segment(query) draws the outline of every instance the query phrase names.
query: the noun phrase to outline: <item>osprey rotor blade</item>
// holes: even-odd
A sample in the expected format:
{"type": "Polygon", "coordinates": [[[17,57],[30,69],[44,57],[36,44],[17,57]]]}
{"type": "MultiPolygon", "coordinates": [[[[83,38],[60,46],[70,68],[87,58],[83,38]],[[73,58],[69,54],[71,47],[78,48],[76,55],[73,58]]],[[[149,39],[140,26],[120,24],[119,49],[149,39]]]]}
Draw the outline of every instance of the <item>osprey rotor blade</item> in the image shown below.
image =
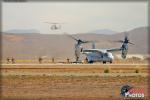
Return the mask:
{"type": "Polygon", "coordinates": [[[71,38],[77,41],[80,40],[76,38],[71,35],[65,33],[65,35],[66,35],[71,38]]]}
{"type": "Polygon", "coordinates": [[[124,34],[126,38],[127,36],[127,39],[129,35],[125,30],[124,34]]]}
{"type": "Polygon", "coordinates": [[[93,43],[94,42],[94,43],[99,41],[82,41],[84,43],[93,43]]]}
{"type": "Polygon", "coordinates": [[[126,32],[124,33],[125,35],[124,41],[128,42],[129,40],[128,36],[129,38],[129,34],[126,32]]]}
{"type": "Polygon", "coordinates": [[[135,44],[131,42],[127,42],[130,44],[135,45],[135,44]]]}
{"type": "Polygon", "coordinates": [[[92,41],[82,41],[82,43],[90,43],[92,41]]]}
{"type": "Polygon", "coordinates": [[[54,24],[59,24],[61,23],[51,22],[45,22],[43,23],[54,24]]]}
{"type": "Polygon", "coordinates": [[[121,40],[117,40],[119,41],[113,41],[116,42],[123,43],[125,41],[121,40]]]}
{"type": "Polygon", "coordinates": [[[127,43],[134,45],[136,45],[134,43],[130,42],[130,39],[128,38],[129,34],[128,35],[126,31],[125,33],[125,37],[124,41],[127,43]]]}

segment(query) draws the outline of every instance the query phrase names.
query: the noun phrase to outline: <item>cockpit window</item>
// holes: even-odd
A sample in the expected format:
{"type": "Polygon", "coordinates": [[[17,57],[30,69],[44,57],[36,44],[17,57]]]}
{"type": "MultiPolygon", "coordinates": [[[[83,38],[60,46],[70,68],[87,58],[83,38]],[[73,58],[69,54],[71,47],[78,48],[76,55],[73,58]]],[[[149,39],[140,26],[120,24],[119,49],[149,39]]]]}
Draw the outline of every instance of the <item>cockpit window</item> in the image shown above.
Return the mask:
{"type": "Polygon", "coordinates": [[[108,54],[106,53],[103,55],[108,56],[108,54]]]}

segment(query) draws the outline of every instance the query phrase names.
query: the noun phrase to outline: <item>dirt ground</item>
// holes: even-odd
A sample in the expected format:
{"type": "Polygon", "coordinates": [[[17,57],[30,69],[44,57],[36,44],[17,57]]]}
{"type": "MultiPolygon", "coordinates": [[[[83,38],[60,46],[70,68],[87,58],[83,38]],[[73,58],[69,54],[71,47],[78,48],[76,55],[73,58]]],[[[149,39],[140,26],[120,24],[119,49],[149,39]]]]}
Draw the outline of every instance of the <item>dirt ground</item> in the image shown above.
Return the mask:
{"type": "MultiPolygon", "coordinates": [[[[12,100],[118,100],[123,99],[125,98],[120,95],[120,90],[122,86],[127,84],[131,86],[136,88],[140,88],[144,89],[145,95],[144,99],[150,100],[149,92],[150,93],[149,83],[150,76],[148,75],[142,75],[147,72],[147,71],[135,73],[136,72],[132,71],[129,73],[124,73],[127,74],[132,74],[128,76],[121,75],[122,73],[123,72],[119,72],[120,75],[115,76],[111,75],[111,71],[107,73],[104,73],[104,71],[97,71],[100,69],[96,68],[90,68],[86,69],[87,68],[82,68],[81,70],[73,69],[68,69],[70,70],[64,69],[65,74],[66,72],[71,73],[75,71],[77,74],[82,73],[86,74],[90,73],[91,74],[89,75],[76,75],[72,74],[68,75],[61,74],[63,75],[57,75],[57,73],[52,75],[48,75],[48,72],[52,72],[54,73],[56,72],[63,73],[63,70],[58,68],[56,70],[46,69],[41,69],[42,74],[38,75],[38,74],[31,75],[25,74],[19,74],[17,73],[23,73],[23,69],[19,70],[19,69],[16,70],[10,69],[2,69],[1,82],[0,87],[1,85],[1,99],[12,100]],[[91,75],[95,73],[105,74],[103,75],[91,75]],[[14,74],[15,70],[17,74],[14,74]],[[87,71],[82,70],[84,69],[87,71]],[[94,71],[94,73],[91,72],[94,71]]],[[[38,73],[41,71],[34,69],[25,69],[26,71],[24,72],[29,72],[38,73]]]]}

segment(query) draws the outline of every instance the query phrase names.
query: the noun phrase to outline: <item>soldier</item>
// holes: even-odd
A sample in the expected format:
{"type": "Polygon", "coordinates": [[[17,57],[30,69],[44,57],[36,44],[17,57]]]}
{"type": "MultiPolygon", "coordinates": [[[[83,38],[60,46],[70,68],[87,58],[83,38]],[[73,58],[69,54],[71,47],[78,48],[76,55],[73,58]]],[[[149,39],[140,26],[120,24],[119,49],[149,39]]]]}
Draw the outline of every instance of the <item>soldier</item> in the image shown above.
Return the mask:
{"type": "Polygon", "coordinates": [[[39,63],[42,63],[42,59],[43,60],[40,56],[38,60],[39,60],[39,63]]]}
{"type": "Polygon", "coordinates": [[[11,60],[13,65],[15,62],[15,60],[12,56],[12,58],[11,60]]]}
{"type": "Polygon", "coordinates": [[[54,63],[54,56],[52,59],[52,63],[54,63]]]}
{"type": "Polygon", "coordinates": [[[88,63],[88,61],[87,56],[84,61],[84,63],[88,63]]]}
{"type": "Polygon", "coordinates": [[[67,58],[67,63],[71,62],[69,60],[71,59],[67,58]]]}
{"type": "Polygon", "coordinates": [[[8,56],[7,61],[7,65],[9,63],[10,59],[8,56]]]}

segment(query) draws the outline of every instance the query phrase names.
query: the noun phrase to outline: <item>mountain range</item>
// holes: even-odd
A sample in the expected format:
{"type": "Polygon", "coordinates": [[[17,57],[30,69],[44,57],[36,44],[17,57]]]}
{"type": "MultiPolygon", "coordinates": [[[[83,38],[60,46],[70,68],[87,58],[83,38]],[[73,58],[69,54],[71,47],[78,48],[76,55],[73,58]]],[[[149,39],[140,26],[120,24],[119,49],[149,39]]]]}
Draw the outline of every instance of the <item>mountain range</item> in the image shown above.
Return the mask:
{"type": "Polygon", "coordinates": [[[20,34],[24,33],[28,34],[26,33],[40,33],[40,31],[35,29],[11,29],[13,30],[8,30],[4,32],[7,33],[16,33],[20,34]]]}
{"type": "Polygon", "coordinates": [[[120,32],[113,31],[108,29],[98,29],[100,30],[95,30],[88,33],[97,34],[99,34],[112,35],[120,32]]]}
{"type": "MultiPolygon", "coordinates": [[[[58,59],[65,59],[67,58],[74,59],[74,46],[76,41],[75,41],[64,34],[58,34],[60,35],[54,34],[49,34],[29,33],[30,34],[22,33],[23,34],[15,33],[2,33],[2,58],[5,59],[8,57],[14,57],[17,59],[35,59],[35,58],[43,56],[49,58],[54,57],[58,59]]],[[[148,35],[149,37],[148,31],[149,27],[141,27],[137,28],[126,32],[130,35],[129,36],[130,41],[134,43],[136,45],[129,45],[129,54],[142,54],[144,55],[149,53],[149,47],[148,49],[149,44],[147,43],[149,42],[148,35]]],[[[108,48],[119,48],[121,45],[121,43],[117,43],[113,41],[115,41],[124,39],[124,32],[120,32],[122,33],[112,34],[98,34],[94,33],[84,34],[77,34],[73,35],[74,37],[79,38],[85,40],[93,40],[98,41],[96,44],[96,48],[103,48],[101,49],[108,48]]],[[[88,44],[83,45],[84,48],[91,48],[91,44],[90,43],[88,44]]]]}

